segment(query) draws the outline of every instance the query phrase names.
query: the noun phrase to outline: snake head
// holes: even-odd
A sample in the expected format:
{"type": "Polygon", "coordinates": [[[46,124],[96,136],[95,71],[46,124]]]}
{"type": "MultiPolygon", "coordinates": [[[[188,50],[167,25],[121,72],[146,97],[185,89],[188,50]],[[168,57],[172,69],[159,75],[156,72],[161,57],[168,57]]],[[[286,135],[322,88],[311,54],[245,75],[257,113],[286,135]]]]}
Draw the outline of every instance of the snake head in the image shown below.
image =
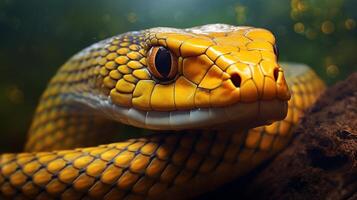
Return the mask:
{"type": "Polygon", "coordinates": [[[283,71],[277,61],[277,52],[275,42],[275,38],[272,33],[264,29],[248,27],[238,27],[221,24],[215,24],[185,29],[161,28],[155,28],[137,32],[130,32],[107,40],[104,52],[98,62],[102,62],[100,70],[102,85],[109,97],[109,104],[115,104],[114,116],[122,122],[139,127],[154,129],[175,130],[201,128],[220,128],[224,127],[243,128],[266,124],[284,118],[287,111],[287,101],[291,98],[283,71]]]}

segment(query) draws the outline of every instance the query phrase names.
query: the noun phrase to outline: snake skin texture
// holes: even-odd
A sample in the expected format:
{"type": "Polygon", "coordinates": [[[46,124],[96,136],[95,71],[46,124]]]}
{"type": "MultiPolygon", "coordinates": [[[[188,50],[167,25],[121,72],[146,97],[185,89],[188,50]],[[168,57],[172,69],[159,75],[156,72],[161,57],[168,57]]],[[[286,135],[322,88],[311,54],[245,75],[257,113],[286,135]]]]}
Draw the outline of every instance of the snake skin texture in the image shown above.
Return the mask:
{"type": "Polygon", "coordinates": [[[293,129],[306,109],[311,106],[324,89],[324,84],[311,69],[294,64],[284,64],[281,68],[277,63],[277,56],[274,50],[275,38],[269,31],[263,29],[216,24],[184,29],[157,28],[123,34],[95,44],[77,54],[64,64],[51,81],[41,99],[29,132],[28,141],[25,148],[26,153],[0,155],[0,197],[7,199],[188,199],[215,188],[248,172],[280,151],[291,141],[293,129]],[[217,127],[218,121],[227,127],[231,122],[236,124],[233,129],[213,128],[209,124],[196,126],[195,121],[167,121],[166,112],[172,118],[187,111],[196,117],[191,110],[211,108],[213,113],[222,108],[232,109],[235,104],[244,104],[243,113],[236,112],[239,122],[221,117],[206,119],[217,127]],[[161,83],[148,68],[148,60],[149,50],[154,46],[162,46],[168,48],[177,58],[177,76],[170,82],[161,83]],[[239,75],[239,85],[233,83],[234,73],[239,75]],[[139,114],[132,113],[146,113],[146,118],[140,121],[139,114]],[[159,129],[163,123],[174,129],[159,129]],[[245,124],[251,125],[255,128],[246,129],[245,124]],[[265,107],[263,102],[274,102],[265,107]],[[269,125],[255,127],[257,123],[269,125]],[[145,132],[146,127],[153,130],[145,132]],[[137,126],[132,129],[128,125],[137,126]]]}

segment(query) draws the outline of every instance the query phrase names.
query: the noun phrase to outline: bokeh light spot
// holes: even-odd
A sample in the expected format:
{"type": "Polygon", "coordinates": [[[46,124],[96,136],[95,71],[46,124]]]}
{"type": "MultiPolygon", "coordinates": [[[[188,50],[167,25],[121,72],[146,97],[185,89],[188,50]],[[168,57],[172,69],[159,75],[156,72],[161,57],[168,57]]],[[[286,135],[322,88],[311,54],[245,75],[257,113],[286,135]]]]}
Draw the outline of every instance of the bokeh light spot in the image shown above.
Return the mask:
{"type": "Polygon", "coordinates": [[[355,28],[356,26],[356,21],[353,19],[350,18],[345,21],[345,26],[347,30],[351,30],[355,28]]]}
{"type": "Polygon", "coordinates": [[[239,4],[235,7],[235,9],[236,19],[239,24],[242,24],[246,22],[246,7],[239,4]]]}
{"type": "Polygon", "coordinates": [[[303,23],[299,22],[297,23],[295,23],[294,26],[294,30],[296,33],[300,33],[300,34],[304,33],[305,29],[305,27],[303,23]]]}
{"type": "Polygon", "coordinates": [[[333,64],[329,65],[326,67],[326,74],[330,77],[336,77],[339,73],[339,67],[333,64]]]}
{"type": "Polygon", "coordinates": [[[321,31],[325,34],[329,34],[333,33],[335,29],[335,24],[334,26],[333,22],[329,21],[324,21],[321,26],[321,31]]]}
{"type": "Polygon", "coordinates": [[[14,86],[9,86],[6,90],[6,96],[11,103],[16,104],[20,104],[24,102],[24,96],[23,91],[19,89],[16,85],[12,85],[14,86]]]}
{"type": "Polygon", "coordinates": [[[299,1],[296,6],[297,9],[301,12],[303,12],[307,10],[308,8],[307,2],[299,1]]]}
{"type": "Polygon", "coordinates": [[[290,17],[294,20],[298,20],[298,17],[299,13],[296,9],[292,9],[292,11],[290,13],[290,17]]]}
{"type": "Polygon", "coordinates": [[[128,13],[127,18],[127,20],[131,23],[135,23],[138,19],[137,14],[133,12],[129,12],[131,13],[128,13]]]}
{"type": "Polygon", "coordinates": [[[305,35],[308,39],[312,40],[316,38],[317,36],[317,32],[316,31],[311,29],[307,29],[305,33],[305,35]]]}

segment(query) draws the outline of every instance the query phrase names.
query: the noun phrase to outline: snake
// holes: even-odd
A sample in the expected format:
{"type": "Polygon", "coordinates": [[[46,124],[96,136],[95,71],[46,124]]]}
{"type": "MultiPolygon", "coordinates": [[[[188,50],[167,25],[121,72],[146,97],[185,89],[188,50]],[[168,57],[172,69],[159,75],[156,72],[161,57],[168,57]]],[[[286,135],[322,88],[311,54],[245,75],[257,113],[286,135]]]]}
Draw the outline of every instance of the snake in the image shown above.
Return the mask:
{"type": "Polygon", "coordinates": [[[189,199],[213,190],[246,174],[270,159],[288,145],[294,136],[293,131],[305,112],[325,89],[325,84],[312,69],[301,63],[278,63],[279,54],[274,34],[266,29],[247,26],[236,26],[224,24],[209,24],[185,29],[160,27],[124,33],[99,42],[88,47],[71,57],[58,71],[50,81],[40,100],[28,133],[28,137],[23,153],[6,153],[0,155],[0,197],[6,199],[189,199]]]}

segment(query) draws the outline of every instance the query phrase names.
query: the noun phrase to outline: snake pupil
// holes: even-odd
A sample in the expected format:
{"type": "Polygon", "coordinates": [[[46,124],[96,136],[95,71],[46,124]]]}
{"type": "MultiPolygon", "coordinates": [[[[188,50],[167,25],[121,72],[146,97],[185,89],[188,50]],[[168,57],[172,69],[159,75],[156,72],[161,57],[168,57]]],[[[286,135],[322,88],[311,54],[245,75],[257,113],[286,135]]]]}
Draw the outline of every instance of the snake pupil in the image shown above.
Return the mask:
{"type": "Polygon", "coordinates": [[[163,47],[159,47],[159,48],[156,54],[155,61],[156,70],[160,73],[162,77],[167,78],[170,73],[171,69],[171,61],[172,63],[171,57],[171,53],[167,49],[163,47]]]}

